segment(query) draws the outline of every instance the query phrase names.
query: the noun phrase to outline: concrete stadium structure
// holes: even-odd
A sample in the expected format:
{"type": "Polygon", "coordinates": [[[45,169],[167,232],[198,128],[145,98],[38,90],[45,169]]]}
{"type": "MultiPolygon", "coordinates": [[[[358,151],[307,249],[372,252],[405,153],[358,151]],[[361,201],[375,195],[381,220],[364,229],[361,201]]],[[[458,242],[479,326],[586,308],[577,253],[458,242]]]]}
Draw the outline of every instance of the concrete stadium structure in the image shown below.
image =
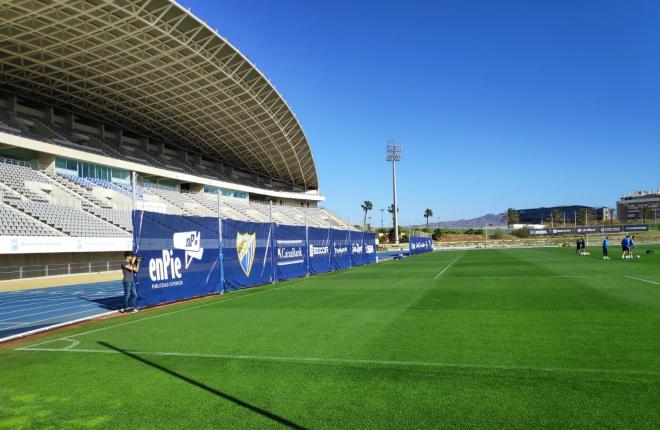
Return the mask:
{"type": "Polygon", "coordinates": [[[301,225],[348,227],[343,219],[317,205],[323,201],[311,148],[299,122],[283,97],[257,68],[215,30],[175,2],[167,0],[59,1],[0,0],[0,226],[0,266],[60,264],[65,260],[81,263],[92,257],[107,261],[118,260],[119,251],[130,248],[131,229],[130,212],[134,207],[174,214],[214,216],[256,221],[269,221],[301,225]]]}

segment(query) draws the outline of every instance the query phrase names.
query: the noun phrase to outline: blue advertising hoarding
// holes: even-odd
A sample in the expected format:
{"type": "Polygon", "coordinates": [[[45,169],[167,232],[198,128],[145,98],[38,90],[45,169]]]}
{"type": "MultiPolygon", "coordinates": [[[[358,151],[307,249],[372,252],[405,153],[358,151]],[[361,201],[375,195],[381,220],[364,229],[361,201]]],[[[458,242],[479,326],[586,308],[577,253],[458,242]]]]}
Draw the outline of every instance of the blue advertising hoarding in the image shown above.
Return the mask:
{"type": "Polygon", "coordinates": [[[334,270],[332,255],[333,242],[332,239],[332,229],[328,228],[324,228],[308,227],[308,247],[309,269],[310,274],[318,274],[334,270]]]}
{"type": "Polygon", "coordinates": [[[136,276],[138,297],[136,306],[145,307],[247,287],[362,265],[376,263],[376,234],[328,228],[305,227],[240,221],[210,217],[182,216],[140,211],[133,211],[134,253],[144,259],[136,276]]]}
{"type": "Polygon", "coordinates": [[[350,234],[351,252],[351,266],[361,266],[365,264],[364,252],[363,233],[361,232],[352,231],[350,234]]]}
{"type": "Polygon", "coordinates": [[[363,233],[364,255],[364,264],[375,264],[377,261],[376,255],[377,251],[376,237],[376,233],[363,233]]]}
{"type": "Polygon", "coordinates": [[[409,240],[409,246],[410,254],[413,255],[433,251],[432,238],[428,237],[411,236],[409,240]]]}
{"type": "Polygon", "coordinates": [[[306,227],[302,226],[277,225],[276,229],[275,250],[274,254],[276,258],[275,271],[275,281],[303,277],[308,274],[307,254],[306,227]]]}
{"type": "Polygon", "coordinates": [[[334,270],[339,270],[351,267],[351,243],[349,237],[349,230],[340,230],[332,229],[332,234],[331,238],[333,243],[332,246],[332,262],[334,270]]]}
{"type": "Polygon", "coordinates": [[[134,239],[134,254],[144,258],[136,275],[137,308],[222,292],[220,270],[218,222],[216,218],[187,217],[140,211],[133,211],[134,239]]]}
{"type": "Polygon", "coordinates": [[[223,261],[225,289],[230,290],[274,282],[274,223],[262,223],[225,219],[223,223],[223,261]]]}

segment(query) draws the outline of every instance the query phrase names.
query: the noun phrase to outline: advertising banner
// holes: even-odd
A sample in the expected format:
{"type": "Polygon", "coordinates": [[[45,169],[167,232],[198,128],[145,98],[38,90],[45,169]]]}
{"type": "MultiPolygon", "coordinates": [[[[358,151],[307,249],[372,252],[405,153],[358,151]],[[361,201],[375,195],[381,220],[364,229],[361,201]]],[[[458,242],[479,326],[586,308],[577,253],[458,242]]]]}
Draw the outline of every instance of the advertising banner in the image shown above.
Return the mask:
{"type": "Polygon", "coordinates": [[[274,223],[260,223],[225,219],[223,223],[223,261],[225,289],[230,290],[274,282],[274,223]]]}
{"type": "Polygon", "coordinates": [[[432,238],[428,237],[411,236],[409,240],[409,246],[410,254],[413,255],[427,252],[431,252],[433,250],[432,243],[432,238]]]}
{"type": "Polygon", "coordinates": [[[276,264],[275,281],[303,277],[308,274],[306,236],[305,226],[276,225],[276,229],[275,250],[276,264]]]}
{"type": "Polygon", "coordinates": [[[150,212],[133,211],[134,254],[143,258],[136,276],[137,304],[138,308],[221,292],[222,288],[221,284],[219,251],[220,247],[217,218],[197,217],[187,217],[150,212]]]}
{"type": "Polygon", "coordinates": [[[351,243],[349,239],[349,230],[342,230],[332,229],[331,237],[333,245],[332,246],[332,261],[333,269],[336,270],[345,269],[351,267],[351,243]]]}
{"type": "Polygon", "coordinates": [[[375,264],[376,262],[377,245],[376,242],[376,233],[363,233],[364,255],[364,264],[375,264]]]}
{"type": "Polygon", "coordinates": [[[310,274],[318,274],[334,270],[332,255],[332,229],[328,228],[324,228],[308,227],[308,238],[309,242],[308,247],[309,268],[310,274]]]}
{"type": "Polygon", "coordinates": [[[355,231],[351,231],[350,235],[351,249],[351,262],[352,266],[361,266],[365,264],[364,252],[363,233],[355,231]]]}
{"type": "Polygon", "coordinates": [[[624,232],[629,232],[648,231],[648,225],[624,225],[624,232]]]}

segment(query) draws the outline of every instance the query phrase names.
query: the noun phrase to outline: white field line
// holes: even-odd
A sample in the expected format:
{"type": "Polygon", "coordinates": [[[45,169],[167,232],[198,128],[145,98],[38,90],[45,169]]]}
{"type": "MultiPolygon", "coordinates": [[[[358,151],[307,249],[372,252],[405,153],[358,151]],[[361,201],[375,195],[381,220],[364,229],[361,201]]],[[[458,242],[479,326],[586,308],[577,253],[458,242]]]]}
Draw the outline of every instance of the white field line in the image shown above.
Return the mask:
{"type": "Polygon", "coordinates": [[[464,252],[461,254],[453,260],[440,272],[434,277],[434,279],[438,279],[440,277],[452,266],[464,255],[465,255],[465,252],[464,252]]]}
{"type": "Polygon", "coordinates": [[[112,311],[99,314],[89,316],[75,320],[56,324],[20,333],[3,338],[0,339],[0,343],[16,339],[38,333],[73,324],[101,317],[112,314],[118,311],[112,311]]]}
{"type": "MultiPolygon", "coordinates": [[[[186,308],[138,319],[133,320],[122,323],[95,329],[63,337],[34,344],[27,347],[21,348],[21,350],[30,349],[34,347],[46,344],[63,340],[69,341],[73,338],[97,332],[124,326],[161,317],[180,313],[209,306],[236,300],[255,295],[277,290],[298,284],[297,282],[293,282],[286,285],[283,285],[265,290],[259,290],[255,292],[222,300],[218,300],[186,308]]],[[[322,276],[314,279],[322,279],[346,273],[345,271],[326,276],[322,276]]],[[[300,281],[307,281],[312,280],[309,278],[305,278],[300,281]]],[[[5,339],[0,339],[1,342],[5,339]]]]}
{"type": "Polygon", "coordinates": [[[660,282],[653,281],[640,278],[631,276],[625,275],[625,277],[631,279],[643,282],[649,283],[655,285],[660,285],[660,282]]]}
{"type": "Polygon", "coordinates": [[[606,275],[543,275],[541,276],[451,276],[452,279],[460,279],[464,278],[469,279],[531,279],[554,278],[588,278],[609,277],[606,275]]]}
{"type": "MultiPolygon", "coordinates": [[[[126,351],[127,353],[144,356],[184,357],[189,358],[207,358],[225,360],[236,360],[273,362],[334,365],[366,365],[392,367],[418,367],[475,369],[495,370],[534,371],[554,373],[575,373],[637,375],[660,377],[660,372],[618,369],[573,368],[524,366],[510,365],[430,362],[416,361],[383,360],[369,359],[355,359],[304,357],[270,356],[190,353],[176,352],[126,351]]],[[[64,348],[39,348],[31,347],[17,348],[18,351],[56,352],[74,353],[121,354],[123,352],[109,349],[73,349],[78,343],[74,343],[64,348]]]]}

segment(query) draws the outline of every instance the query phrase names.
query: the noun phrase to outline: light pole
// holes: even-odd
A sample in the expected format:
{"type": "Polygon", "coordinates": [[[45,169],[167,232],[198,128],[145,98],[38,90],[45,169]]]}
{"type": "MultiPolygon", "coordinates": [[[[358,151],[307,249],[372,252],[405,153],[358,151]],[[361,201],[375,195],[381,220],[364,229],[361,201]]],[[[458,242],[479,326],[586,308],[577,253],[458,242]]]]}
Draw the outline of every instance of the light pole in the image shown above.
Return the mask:
{"type": "Polygon", "coordinates": [[[387,161],[392,163],[393,185],[393,219],[395,240],[395,244],[399,245],[398,222],[398,216],[397,212],[398,208],[397,200],[396,177],[396,163],[401,160],[402,153],[401,152],[401,145],[394,139],[390,139],[387,144],[387,161]]]}
{"type": "Polygon", "coordinates": [[[370,230],[371,232],[371,222],[372,216],[368,216],[368,218],[369,222],[367,226],[369,232],[370,230]]]}
{"type": "Polygon", "coordinates": [[[384,229],[384,213],[385,209],[383,208],[380,209],[381,213],[381,229],[384,229]]]}

